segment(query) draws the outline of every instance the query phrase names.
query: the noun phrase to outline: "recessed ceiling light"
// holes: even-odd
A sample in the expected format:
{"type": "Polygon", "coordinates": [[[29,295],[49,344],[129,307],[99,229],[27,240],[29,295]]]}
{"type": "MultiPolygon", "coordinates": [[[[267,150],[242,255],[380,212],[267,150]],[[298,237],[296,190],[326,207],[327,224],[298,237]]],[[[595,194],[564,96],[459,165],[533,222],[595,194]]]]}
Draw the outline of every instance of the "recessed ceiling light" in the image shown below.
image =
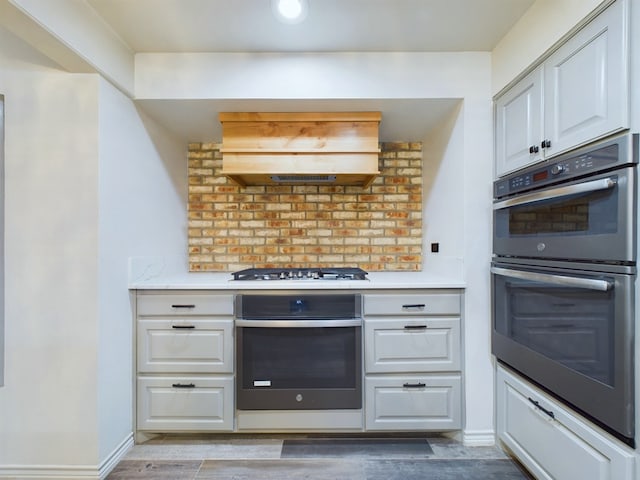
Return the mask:
{"type": "Polygon", "coordinates": [[[302,22],[306,17],[308,9],[307,0],[272,0],[272,8],[277,19],[285,23],[293,24],[302,22]]]}

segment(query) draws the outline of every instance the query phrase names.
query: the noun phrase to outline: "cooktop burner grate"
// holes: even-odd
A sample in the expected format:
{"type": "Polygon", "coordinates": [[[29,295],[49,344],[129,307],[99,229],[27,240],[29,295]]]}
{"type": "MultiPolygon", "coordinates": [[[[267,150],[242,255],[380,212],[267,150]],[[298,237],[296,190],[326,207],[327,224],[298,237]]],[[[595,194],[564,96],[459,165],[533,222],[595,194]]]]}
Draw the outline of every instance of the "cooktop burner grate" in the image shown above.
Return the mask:
{"type": "Polygon", "coordinates": [[[254,268],[242,270],[233,273],[233,280],[244,281],[251,281],[256,280],[260,281],[281,280],[367,280],[367,272],[359,268],[339,267],[337,268],[254,268]]]}

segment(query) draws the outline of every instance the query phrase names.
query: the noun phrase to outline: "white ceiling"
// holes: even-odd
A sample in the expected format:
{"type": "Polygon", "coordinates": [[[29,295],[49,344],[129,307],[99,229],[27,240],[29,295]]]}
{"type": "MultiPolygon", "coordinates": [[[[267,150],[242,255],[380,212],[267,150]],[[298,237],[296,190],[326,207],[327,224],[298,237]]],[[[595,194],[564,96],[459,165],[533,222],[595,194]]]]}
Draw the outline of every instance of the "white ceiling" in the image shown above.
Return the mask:
{"type": "Polygon", "coordinates": [[[397,51],[491,51],[495,45],[532,4],[535,0],[309,0],[308,16],[301,24],[289,25],[278,22],[272,13],[270,0],[87,0],[92,7],[135,52],[276,52],[397,51]]]}
{"type": "MultiPolygon", "coordinates": [[[[417,52],[490,51],[536,0],[309,0],[309,13],[302,23],[293,25],[280,23],[271,12],[271,0],[87,0],[87,2],[133,52],[369,52],[398,51],[417,52]]],[[[458,104],[457,100],[402,99],[398,100],[282,101],[230,101],[139,100],[139,104],[145,112],[188,141],[211,141],[220,139],[220,127],[216,114],[221,111],[288,111],[374,110],[383,112],[380,136],[383,141],[403,140],[408,141],[421,140],[430,129],[445,118],[458,104]]]]}

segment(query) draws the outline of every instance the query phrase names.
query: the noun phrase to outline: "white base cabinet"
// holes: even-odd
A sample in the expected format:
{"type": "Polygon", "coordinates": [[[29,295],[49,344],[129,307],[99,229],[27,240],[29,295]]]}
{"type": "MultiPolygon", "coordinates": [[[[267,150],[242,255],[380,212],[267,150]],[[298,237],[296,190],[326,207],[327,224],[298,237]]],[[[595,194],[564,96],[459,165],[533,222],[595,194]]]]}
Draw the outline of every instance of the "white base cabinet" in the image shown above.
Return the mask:
{"type": "Polygon", "coordinates": [[[423,375],[403,375],[369,376],[365,378],[366,415],[365,424],[367,430],[428,430],[432,431],[443,430],[454,430],[461,427],[461,380],[459,375],[421,374],[423,375]]]}
{"type": "Polygon", "coordinates": [[[497,427],[499,439],[533,474],[539,480],[635,480],[635,458],[633,450],[600,430],[511,371],[498,365],[497,376],[497,427]]]}
{"type": "Polygon", "coordinates": [[[137,353],[136,423],[138,431],[145,432],[233,431],[235,407],[234,403],[233,308],[233,295],[228,293],[204,292],[174,292],[139,291],[136,298],[136,335],[137,353]]]}
{"type": "Polygon", "coordinates": [[[461,341],[460,330],[461,296],[459,292],[449,291],[426,290],[421,292],[367,293],[363,299],[364,304],[365,426],[366,431],[443,431],[460,429],[462,425],[462,405],[460,364],[461,341]]]}
{"type": "Polygon", "coordinates": [[[164,431],[207,431],[232,430],[234,410],[233,383],[233,376],[197,376],[150,377],[138,376],[138,423],[137,428],[141,430],[164,431]]]}

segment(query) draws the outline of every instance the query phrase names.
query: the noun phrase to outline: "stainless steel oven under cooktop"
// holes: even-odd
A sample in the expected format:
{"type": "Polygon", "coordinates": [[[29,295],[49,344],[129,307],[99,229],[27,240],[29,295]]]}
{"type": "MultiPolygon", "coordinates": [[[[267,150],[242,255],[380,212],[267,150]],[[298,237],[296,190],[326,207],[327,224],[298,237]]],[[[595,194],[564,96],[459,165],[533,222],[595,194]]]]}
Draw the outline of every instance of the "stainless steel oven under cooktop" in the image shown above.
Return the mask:
{"type": "Polygon", "coordinates": [[[359,268],[343,267],[335,268],[254,268],[242,270],[233,273],[233,280],[242,281],[263,281],[286,280],[367,280],[367,272],[359,268]]]}

